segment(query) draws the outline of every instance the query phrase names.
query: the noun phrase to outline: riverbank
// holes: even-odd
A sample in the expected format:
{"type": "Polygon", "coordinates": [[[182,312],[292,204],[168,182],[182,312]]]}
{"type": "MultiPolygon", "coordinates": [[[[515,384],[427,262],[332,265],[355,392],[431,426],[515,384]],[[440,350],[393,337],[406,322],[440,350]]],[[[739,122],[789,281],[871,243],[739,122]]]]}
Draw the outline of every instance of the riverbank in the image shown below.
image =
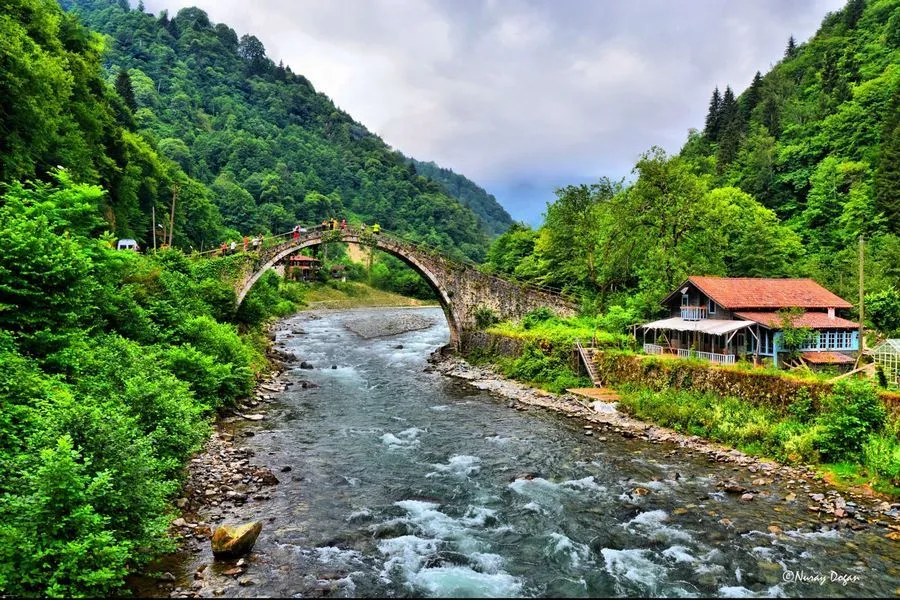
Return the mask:
{"type": "Polygon", "coordinates": [[[323,284],[314,284],[306,287],[305,300],[308,310],[328,309],[333,310],[379,307],[412,307],[437,306],[437,302],[416,299],[377,289],[360,282],[341,282],[336,281],[323,284]]]}
{"type": "Polygon", "coordinates": [[[627,438],[639,438],[657,444],[672,444],[679,447],[670,451],[672,455],[682,452],[702,454],[711,462],[734,464],[734,477],[717,481],[715,486],[727,493],[738,495],[743,501],[750,502],[756,497],[769,494],[769,486],[776,482],[786,484],[792,491],[784,496],[783,502],[806,503],[809,514],[819,525],[858,530],[873,525],[885,528],[884,536],[900,541],[900,503],[892,503],[882,496],[851,490],[840,491],[827,484],[814,468],[782,465],[774,461],[753,457],[731,448],[693,436],[689,436],[632,418],[619,412],[614,403],[596,402],[588,404],[572,394],[555,394],[506,378],[488,366],[473,366],[460,357],[439,358],[436,353],[431,364],[434,370],[447,376],[464,380],[477,389],[489,391],[509,400],[508,408],[525,411],[530,407],[544,408],[570,418],[580,418],[585,422],[584,435],[594,436],[604,433],[618,434],[627,438]]]}

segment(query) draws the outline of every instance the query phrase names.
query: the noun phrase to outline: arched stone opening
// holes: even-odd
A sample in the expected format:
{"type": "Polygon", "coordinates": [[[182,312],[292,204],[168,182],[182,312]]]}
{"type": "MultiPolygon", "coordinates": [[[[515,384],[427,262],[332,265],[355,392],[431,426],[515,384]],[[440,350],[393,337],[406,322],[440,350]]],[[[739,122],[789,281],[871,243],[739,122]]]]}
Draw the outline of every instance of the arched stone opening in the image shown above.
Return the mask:
{"type": "MultiPolygon", "coordinates": [[[[450,345],[458,350],[461,339],[462,327],[462,321],[456,311],[452,299],[452,294],[429,268],[414,256],[404,252],[400,246],[390,243],[384,238],[376,238],[374,247],[398,258],[419,274],[428,285],[435,291],[442,309],[447,320],[450,333],[450,345]]],[[[269,257],[266,261],[240,288],[237,295],[237,302],[239,306],[253,286],[266,271],[271,268],[279,261],[290,255],[307,248],[337,241],[344,243],[356,243],[362,245],[368,245],[356,235],[347,234],[342,236],[340,240],[324,240],[322,236],[318,236],[299,240],[295,243],[285,245],[276,253],[269,257]]]]}

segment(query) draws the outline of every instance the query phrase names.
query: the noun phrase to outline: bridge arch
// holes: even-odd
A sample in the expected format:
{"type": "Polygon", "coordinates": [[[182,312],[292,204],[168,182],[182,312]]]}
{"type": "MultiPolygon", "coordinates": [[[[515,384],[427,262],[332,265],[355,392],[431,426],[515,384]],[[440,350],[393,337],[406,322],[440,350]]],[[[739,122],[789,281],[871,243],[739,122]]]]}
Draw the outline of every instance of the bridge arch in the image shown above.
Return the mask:
{"type": "Polygon", "coordinates": [[[246,296],[260,277],[277,263],[287,257],[306,248],[337,242],[358,244],[377,248],[398,258],[417,272],[436,293],[441,307],[447,320],[450,332],[450,344],[454,347],[459,347],[463,328],[463,319],[457,312],[452,299],[453,291],[447,288],[444,282],[418,253],[411,251],[407,245],[390,237],[368,234],[351,230],[336,236],[334,231],[316,231],[305,234],[298,239],[285,242],[265,252],[251,275],[240,283],[237,292],[237,304],[241,304],[246,296]]]}

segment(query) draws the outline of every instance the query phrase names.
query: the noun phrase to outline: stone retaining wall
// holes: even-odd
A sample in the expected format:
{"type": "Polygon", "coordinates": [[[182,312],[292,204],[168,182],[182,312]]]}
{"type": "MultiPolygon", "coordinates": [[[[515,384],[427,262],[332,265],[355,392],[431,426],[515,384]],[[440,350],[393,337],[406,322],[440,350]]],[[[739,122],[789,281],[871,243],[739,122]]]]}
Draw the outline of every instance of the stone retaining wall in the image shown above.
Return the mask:
{"type": "MultiPolygon", "coordinates": [[[[604,382],[611,386],[630,384],[647,386],[654,390],[679,389],[714,393],[725,396],[734,396],[754,403],[784,409],[800,395],[808,393],[815,408],[819,407],[823,399],[831,392],[833,384],[820,381],[804,381],[787,378],[776,374],[753,372],[674,359],[662,359],[650,356],[599,351],[595,355],[595,364],[604,382]]],[[[526,342],[521,339],[479,331],[468,331],[463,333],[460,351],[464,356],[479,351],[506,357],[517,357],[521,355],[526,342]]],[[[900,393],[882,391],[878,394],[894,419],[900,418],[900,393]]]]}

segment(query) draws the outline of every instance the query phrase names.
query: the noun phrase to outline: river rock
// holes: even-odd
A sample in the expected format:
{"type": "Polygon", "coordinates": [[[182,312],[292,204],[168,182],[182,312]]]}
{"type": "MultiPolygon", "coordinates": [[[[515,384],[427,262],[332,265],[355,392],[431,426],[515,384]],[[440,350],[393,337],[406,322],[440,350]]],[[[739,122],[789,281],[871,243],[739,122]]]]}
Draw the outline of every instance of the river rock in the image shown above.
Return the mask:
{"type": "Polygon", "coordinates": [[[301,369],[307,369],[309,370],[314,368],[312,364],[306,361],[302,361],[299,365],[301,369]]]}
{"type": "Polygon", "coordinates": [[[255,521],[236,526],[226,525],[219,526],[215,531],[211,539],[212,550],[215,557],[224,559],[240,557],[250,552],[262,529],[262,522],[255,521]]]}

